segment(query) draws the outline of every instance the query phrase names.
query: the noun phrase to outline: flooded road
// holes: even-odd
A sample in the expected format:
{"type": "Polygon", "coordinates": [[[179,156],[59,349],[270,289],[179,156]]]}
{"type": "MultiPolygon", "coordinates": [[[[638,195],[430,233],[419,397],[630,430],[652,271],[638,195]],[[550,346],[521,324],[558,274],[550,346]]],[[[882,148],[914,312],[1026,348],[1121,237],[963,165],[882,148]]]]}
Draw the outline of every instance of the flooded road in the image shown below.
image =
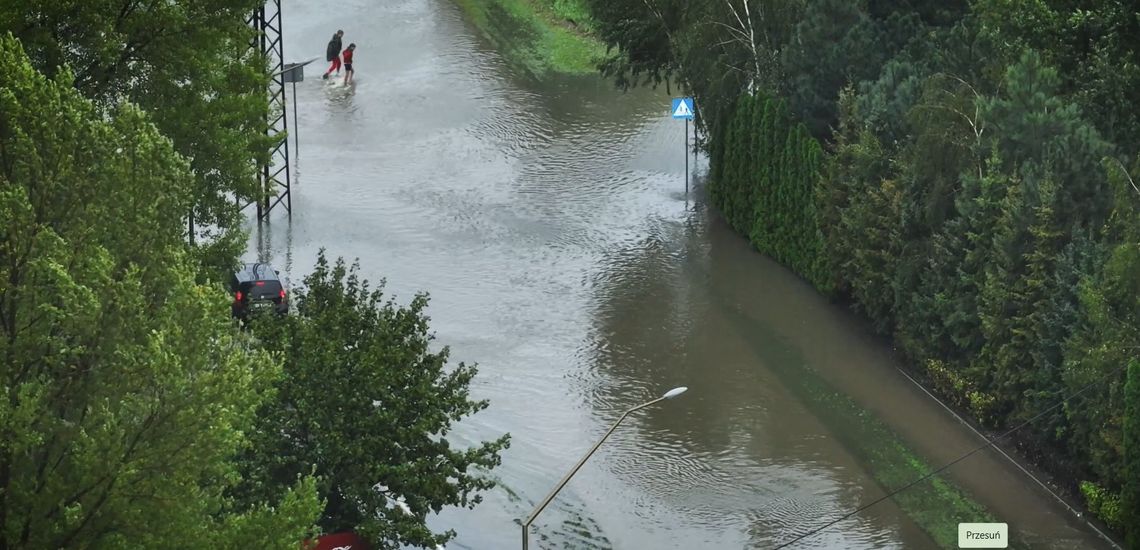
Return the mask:
{"type": "MultiPolygon", "coordinates": [[[[685,396],[631,416],[536,521],[536,548],[770,548],[884,493],[851,449],[840,443],[814,410],[785,386],[786,373],[809,368],[884,420],[932,465],[940,465],[975,447],[980,440],[900,375],[888,349],[781,267],[755,253],[721,223],[696,192],[685,197],[682,123],[668,119],[669,96],[646,89],[623,95],[598,78],[536,82],[509,67],[478,35],[449,0],[344,1],[334,4],[285,1],[285,57],[291,61],[320,56],[335,29],[356,45],[356,85],[347,89],[320,81],[324,63],[313,63],[297,90],[300,128],[290,220],[276,210],[269,226],[251,226],[250,259],[260,254],[298,285],[322,247],[333,257],[359,258],[364,274],[406,303],[417,291],[430,291],[432,328],[455,360],[481,364],[472,392],[492,405],[456,429],[455,442],[469,443],[511,432],[512,444],[494,475],[502,484],[473,510],[447,510],[430,523],[459,532],[449,549],[502,549],[519,547],[518,523],[623,411],[679,385],[691,388],[685,396]]],[[[1097,547],[1100,543],[1005,461],[983,453],[956,466],[949,474],[1019,536],[1039,547],[1097,547]]],[[[799,544],[795,548],[928,548],[934,542],[889,500],[799,544]]]]}

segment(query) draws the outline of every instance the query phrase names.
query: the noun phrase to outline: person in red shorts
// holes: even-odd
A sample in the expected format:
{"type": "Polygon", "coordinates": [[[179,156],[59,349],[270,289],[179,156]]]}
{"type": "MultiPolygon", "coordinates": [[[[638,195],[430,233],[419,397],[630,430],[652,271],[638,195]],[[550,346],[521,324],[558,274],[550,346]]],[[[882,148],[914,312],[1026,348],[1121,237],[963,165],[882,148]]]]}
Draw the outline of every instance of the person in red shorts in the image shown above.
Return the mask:
{"type": "Polygon", "coordinates": [[[344,84],[347,85],[352,82],[354,71],[352,66],[354,53],[356,47],[355,43],[351,43],[343,53],[343,60],[345,71],[345,75],[344,84]]]}
{"type": "Polygon", "coordinates": [[[339,76],[341,64],[340,56],[342,47],[342,43],[341,39],[344,33],[344,30],[338,30],[334,35],[328,44],[326,52],[326,60],[331,62],[330,67],[322,77],[324,79],[328,79],[329,75],[335,70],[339,76]]]}

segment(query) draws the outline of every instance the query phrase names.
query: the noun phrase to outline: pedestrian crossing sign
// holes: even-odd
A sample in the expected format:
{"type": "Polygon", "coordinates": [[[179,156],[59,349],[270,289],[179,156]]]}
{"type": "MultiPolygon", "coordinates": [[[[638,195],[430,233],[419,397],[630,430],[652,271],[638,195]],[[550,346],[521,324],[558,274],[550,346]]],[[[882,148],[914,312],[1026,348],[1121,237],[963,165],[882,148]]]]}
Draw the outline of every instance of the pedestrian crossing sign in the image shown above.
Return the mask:
{"type": "Polygon", "coordinates": [[[674,98],[672,101],[672,118],[677,119],[683,119],[690,120],[694,118],[693,101],[692,97],[686,97],[682,98],[674,98]]]}

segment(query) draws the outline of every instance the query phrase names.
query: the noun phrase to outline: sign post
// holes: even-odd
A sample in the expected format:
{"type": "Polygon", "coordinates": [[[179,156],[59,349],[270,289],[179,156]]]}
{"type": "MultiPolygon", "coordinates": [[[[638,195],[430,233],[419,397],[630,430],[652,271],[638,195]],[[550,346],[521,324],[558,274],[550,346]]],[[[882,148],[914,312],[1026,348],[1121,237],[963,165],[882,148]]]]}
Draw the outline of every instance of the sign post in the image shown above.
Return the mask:
{"type": "Polygon", "coordinates": [[[275,78],[280,75],[282,79],[282,84],[288,83],[292,83],[293,101],[293,113],[295,145],[295,150],[299,153],[299,137],[297,111],[296,88],[296,83],[304,81],[304,67],[319,58],[314,57],[306,61],[297,63],[283,63],[282,70],[272,76],[275,78]]]}
{"type": "Polygon", "coordinates": [[[689,97],[673,98],[671,110],[673,119],[682,119],[685,121],[684,134],[684,151],[683,155],[685,159],[685,190],[687,195],[689,188],[689,174],[688,151],[688,121],[694,118],[693,98],[689,97]]]}
{"type": "Polygon", "coordinates": [[[295,149],[299,156],[299,139],[297,109],[296,90],[296,83],[304,80],[304,64],[300,63],[286,63],[283,68],[282,75],[282,79],[283,83],[292,83],[293,117],[294,127],[295,149]]]}

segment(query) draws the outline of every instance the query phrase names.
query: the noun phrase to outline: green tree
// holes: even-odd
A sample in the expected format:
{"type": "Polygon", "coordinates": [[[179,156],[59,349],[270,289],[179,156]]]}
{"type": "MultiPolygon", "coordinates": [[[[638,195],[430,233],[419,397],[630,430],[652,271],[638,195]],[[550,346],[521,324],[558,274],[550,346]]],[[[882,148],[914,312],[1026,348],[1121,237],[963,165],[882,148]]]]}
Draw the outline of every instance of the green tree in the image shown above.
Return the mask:
{"type": "Polygon", "coordinates": [[[1124,457],[1124,484],[1122,496],[1122,523],[1125,529],[1126,543],[1130,548],[1140,548],[1140,359],[1133,359],[1128,366],[1126,377],[1123,427],[1124,437],[1123,447],[1124,457]]]}
{"type": "Polygon", "coordinates": [[[187,260],[180,217],[194,201],[190,168],[139,109],[126,103],[104,113],[80,96],[66,70],[49,80],[34,69],[17,41],[9,35],[0,40],[0,304],[0,548],[184,548],[219,545],[233,538],[261,547],[294,544],[305,536],[320,510],[312,483],[293,478],[274,496],[274,509],[255,501],[236,508],[223,495],[235,482],[234,456],[247,444],[243,434],[280,369],[263,354],[248,351],[248,344],[234,334],[223,294],[217,288],[195,284],[192,264],[187,260]]]}
{"type": "Polygon", "coordinates": [[[1070,238],[1105,219],[1106,205],[1100,158],[1110,150],[1072,104],[1055,97],[1057,74],[1029,51],[1005,72],[1000,94],[991,97],[961,78],[937,73],[928,80],[927,89],[909,117],[912,131],[920,132],[902,156],[906,192],[902,235],[910,241],[896,279],[904,336],[911,354],[922,360],[937,359],[953,364],[973,363],[971,378],[998,400],[987,414],[1023,416],[1037,407],[1028,402],[1059,392],[1060,342],[1067,340],[1075,324],[1076,276],[1059,281],[1055,258],[1069,247],[1070,238]],[[1048,206],[1035,203],[1044,192],[1058,195],[1048,206]],[[980,153],[988,149],[995,153],[983,162],[980,153]],[[1031,270],[1034,286],[1025,287],[1031,270]],[[1034,218],[1044,214],[1047,207],[1049,221],[1034,218]],[[1006,386],[1011,376],[1022,381],[1006,386]]]}
{"type": "Polygon", "coordinates": [[[427,514],[451,505],[474,506],[494,483],[483,474],[500,463],[499,452],[508,446],[508,435],[468,449],[454,449],[446,438],[452,424],[488,406],[485,401],[470,401],[468,387],[477,370],[468,364],[446,369],[447,351],[431,352],[425,296],[417,296],[408,307],[398,307],[357,277],[357,266],[347,267],[341,259],[331,266],[321,252],[313,273],[305,278],[305,288],[295,293],[296,315],[255,324],[255,332],[266,347],[284,360],[284,375],[278,385],[276,399],[262,406],[253,439],[257,443],[246,455],[247,480],[238,493],[256,501],[270,499],[299,476],[315,470],[321,494],[329,503],[319,524],[327,531],[355,529],[382,548],[397,548],[399,544],[430,546],[445,543],[455,532],[432,533],[425,523],[427,514]],[[395,503],[405,501],[407,512],[395,503]]]}
{"type": "Polygon", "coordinates": [[[857,103],[858,109],[859,123],[866,126],[880,140],[888,144],[898,143],[905,139],[907,131],[907,114],[918,101],[923,91],[923,85],[929,73],[929,69],[923,61],[896,58],[886,63],[883,67],[878,78],[862,82],[857,97],[850,91],[846,91],[847,99],[841,95],[838,104],[840,108],[839,117],[843,115],[842,105],[844,101],[857,103]]]}
{"type": "MultiPolygon", "coordinates": [[[[1095,232],[1089,228],[1076,228],[1055,259],[1050,292],[1042,304],[1041,327],[1030,360],[1042,368],[1030,374],[1035,379],[1020,405],[1023,417],[1035,417],[1056,404],[1057,396],[1066,394],[1067,389],[1064,383],[1064,366],[1068,341],[1072,339],[1082,320],[1080,288],[1083,278],[1097,271],[1097,264],[1103,260],[1103,247],[1095,239],[1095,232]]],[[[1064,409],[1053,409],[1030,424],[1030,431],[1035,432],[1040,443],[1047,446],[1039,457],[1046,466],[1068,477],[1073,477],[1072,454],[1068,449],[1070,428],[1064,409]]]]}
{"type": "Polygon", "coordinates": [[[1140,33],[1140,22],[1135,3],[1127,0],[1033,0],[981,0],[972,7],[978,18],[978,28],[1000,39],[994,41],[996,55],[1013,58],[1027,48],[1041,53],[1046,63],[1057,68],[1062,78],[1060,93],[1080,105],[1101,132],[1131,157],[1140,147],[1140,114],[1135,107],[1135,93],[1140,87],[1140,43],[1135,39],[1140,33]]]}
{"type": "Polygon", "coordinates": [[[1059,96],[1060,78],[1057,70],[1045,64],[1040,55],[1032,51],[1025,51],[1019,60],[1007,69],[1000,94],[980,101],[981,117],[991,129],[990,135],[994,145],[1001,152],[1003,170],[1020,172],[1027,178],[1044,178],[1047,173],[1059,179],[1057,215],[1062,224],[1085,223],[1097,226],[1104,222],[1111,201],[1101,160],[1113,151],[1092,125],[1085,120],[1078,105],[1059,96]]]}
{"type": "Polygon", "coordinates": [[[781,62],[788,77],[781,89],[791,100],[791,111],[807,125],[815,137],[822,139],[830,137],[838,116],[838,94],[846,84],[874,76],[886,53],[878,45],[878,29],[859,4],[842,0],[809,0],[802,19],[794,26],[794,33],[781,53],[781,62]]]}
{"type": "MultiPolygon", "coordinates": [[[[1010,182],[996,227],[989,260],[984,270],[979,307],[982,334],[985,342],[975,362],[981,373],[975,378],[986,378],[986,385],[998,398],[1001,416],[1014,420],[1027,419],[1028,393],[1034,392],[1049,396],[1061,394],[1059,370],[1060,357],[1053,341],[1048,341],[1051,298],[1058,290],[1055,286],[1054,265],[1065,243],[1055,218],[1056,183],[1049,177],[1037,182],[1015,179],[1010,182]]],[[[1063,341],[1070,335],[1063,328],[1058,340],[1063,341]]]]}
{"type": "Polygon", "coordinates": [[[744,233],[750,230],[754,217],[754,203],[749,201],[745,193],[746,188],[745,183],[750,176],[748,163],[750,152],[748,147],[753,137],[749,134],[751,119],[742,113],[751,113],[755,99],[749,96],[739,98],[734,110],[734,115],[725,122],[724,152],[722,166],[711,186],[711,192],[717,200],[717,204],[726,220],[737,232],[744,233]]]}
{"type": "Polygon", "coordinates": [[[921,238],[909,247],[896,276],[896,306],[899,310],[898,335],[904,343],[907,353],[918,360],[937,359],[946,361],[952,369],[976,356],[984,343],[978,311],[978,301],[1002,197],[1009,182],[1005,174],[985,172],[981,178],[965,173],[961,179],[962,188],[955,198],[955,208],[959,214],[947,221],[928,239],[921,238]]]}
{"type": "Polygon", "coordinates": [[[902,13],[912,13],[916,15],[925,23],[929,25],[945,25],[952,24],[964,15],[968,8],[968,3],[964,0],[867,0],[867,12],[876,19],[886,19],[895,14],[902,13]]]}
{"type": "Polygon", "coordinates": [[[1101,485],[1115,492],[1123,483],[1123,375],[1109,376],[1135,358],[1140,346],[1140,334],[1136,329],[1140,324],[1140,207],[1140,196],[1127,172],[1113,160],[1107,163],[1112,193],[1113,208],[1104,231],[1104,253],[1097,253],[1101,264],[1083,278],[1080,288],[1081,320],[1066,348],[1063,378],[1070,393],[1107,376],[1107,380],[1094,385],[1078,398],[1069,400],[1065,407],[1069,426],[1068,447],[1101,485]]]}
{"type": "Polygon", "coordinates": [[[1018,443],[1061,479],[1081,481],[1093,512],[1119,527],[1123,468],[1123,381],[1113,376],[1066,403],[1064,412],[1037,417],[1058,398],[1120,369],[1139,350],[1140,211],[1132,206],[1140,190],[1122,169],[1109,176],[1104,166],[1134,155],[1140,144],[1140,119],[1132,98],[1140,85],[1140,20],[1132,3],[1119,0],[865,1],[803,0],[776,5],[766,0],[725,0],[691,3],[594,0],[611,43],[648,60],[696,95],[710,153],[710,198],[732,227],[765,253],[865,312],[880,331],[892,333],[906,356],[922,365],[946,397],[993,425],[1036,417],[1018,443]],[[828,150],[804,138],[805,125],[828,150]]]}
{"type": "Polygon", "coordinates": [[[815,204],[822,154],[820,147],[802,124],[794,125],[783,102],[764,95],[750,95],[738,98],[732,118],[727,123],[726,139],[714,149],[722,164],[710,186],[710,194],[730,225],[739,232],[746,235],[757,249],[788,265],[800,275],[823,289],[829,288],[830,278],[826,275],[828,266],[823,259],[823,235],[818,224],[815,204]]]}
{"type": "Polygon", "coordinates": [[[624,88],[647,84],[656,85],[669,82],[677,76],[678,59],[674,33],[681,29],[687,12],[686,3],[676,0],[653,0],[648,2],[635,0],[612,1],[604,0],[584,0],[595,22],[595,31],[610,50],[619,54],[609,58],[601,67],[602,73],[624,88]]]}
{"type": "Polygon", "coordinates": [[[67,67],[74,73],[74,86],[104,109],[112,109],[124,99],[145,110],[163,135],[171,139],[175,150],[189,160],[193,178],[178,183],[188,187],[193,201],[177,218],[185,225],[192,210],[195,229],[199,232],[195,257],[202,262],[216,267],[233,263],[245,247],[235,198],[247,202],[257,195],[256,163],[267,160],[271,141],[266,135],[268,111],[268,74],[264,56],[249,50],[254,31],[246,22],[261,0],[73,0],[58,2],[11,0],[0,3],[0,32],[12,32],[23,44],[35,67],[50,77],[67,67]]]}
{"type": "Polygon", "coordinates": [[[585,0],[595,20],[594,28],[613,54],[601,67],[602,73],[623,88],[638,85],[677,85],[696,98],[698,127],[708,136],[722,135],[714,127],[727,122],[735,111],[737,98],[743,93],[774,92],[782,80],[779,55],[803,9],[806,0],[718,0],[711,2],[687,2],[674,0],[585,0]]]}
{"type": "Polygon", "coordinates": [[[866,182],[865,195],[844,211],[838,230],[848,233],[835,241],[837,246],[846,243],[853,247],[844,253],[848,259],[839,267],[850,280],[852,294],[857,301],[857,308],[866,314],[879,331],[886,332],[891,328],[895,304],[895,296],[892,285],[901,242],[898,237],[899,203],[899,194],[896,182],[890,179],[866,182]]]}

